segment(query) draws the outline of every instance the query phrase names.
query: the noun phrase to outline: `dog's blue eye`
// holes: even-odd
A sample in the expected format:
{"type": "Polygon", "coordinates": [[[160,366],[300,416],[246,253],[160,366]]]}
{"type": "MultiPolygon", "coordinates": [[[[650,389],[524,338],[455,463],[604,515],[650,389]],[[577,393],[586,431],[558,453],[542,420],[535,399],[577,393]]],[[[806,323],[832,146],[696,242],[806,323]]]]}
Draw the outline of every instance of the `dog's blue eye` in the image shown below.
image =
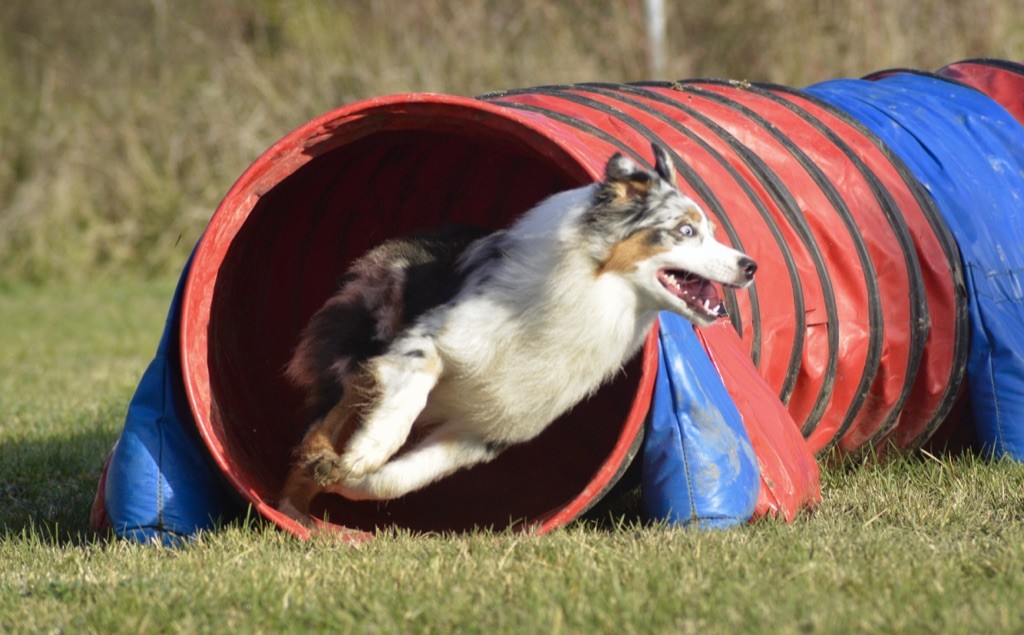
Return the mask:
{"type": "Polygon", "coordinates": [[[694,235],[695,231],[693,227],[689,225],[682,225],[679,230],[682,235],[686,237],[691,237],[694,235]]]}

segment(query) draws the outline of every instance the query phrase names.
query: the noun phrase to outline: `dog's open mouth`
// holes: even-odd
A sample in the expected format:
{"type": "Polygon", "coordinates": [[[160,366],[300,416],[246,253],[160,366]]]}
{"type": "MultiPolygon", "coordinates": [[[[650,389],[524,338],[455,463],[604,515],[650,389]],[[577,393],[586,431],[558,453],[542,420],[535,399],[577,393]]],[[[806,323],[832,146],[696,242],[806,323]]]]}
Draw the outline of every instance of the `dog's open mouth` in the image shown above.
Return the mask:
{"type": "Polygon", "coordinates": [[[671,293],[680,299],[696,313],[711,318],[724,317],[727,313],[714,284],[708,280],[692,273],[680,270],[666,270],[658,271],[658,278],[662,285],[671,293]]]}

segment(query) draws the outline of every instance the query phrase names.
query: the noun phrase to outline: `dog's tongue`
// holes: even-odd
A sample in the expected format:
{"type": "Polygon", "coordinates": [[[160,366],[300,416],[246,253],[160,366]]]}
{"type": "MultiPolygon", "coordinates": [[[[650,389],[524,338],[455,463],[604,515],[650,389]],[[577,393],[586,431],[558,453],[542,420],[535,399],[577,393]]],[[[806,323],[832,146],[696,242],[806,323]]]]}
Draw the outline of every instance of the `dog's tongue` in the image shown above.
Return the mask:
{"type": "Polygon", "coordinates": [[[715,317],[721,317],[727,314],[719,297],[715,285],[707,280],[683,271],[663,271],[659,275],[665,286],[694,310],[715,317]]]}
{"type": "Polygon", "coordinates": [[[725,315],[725,310],[724,305],[721,301],[716,289],[715,285],[704,279],[697,279],[681,285],[684,291],[683,299],[694,308],[710,315],[721,316],[725,315]]]}

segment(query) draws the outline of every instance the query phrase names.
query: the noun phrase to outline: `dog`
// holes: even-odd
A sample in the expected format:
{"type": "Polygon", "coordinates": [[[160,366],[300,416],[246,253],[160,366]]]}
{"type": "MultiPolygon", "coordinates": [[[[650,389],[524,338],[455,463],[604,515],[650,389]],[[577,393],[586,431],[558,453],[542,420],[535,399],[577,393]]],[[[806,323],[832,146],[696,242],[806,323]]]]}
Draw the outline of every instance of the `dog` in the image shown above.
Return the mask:
{"type": "Polygon", "coordinates": [[[279,511],[311,528],[309,509],[313,497],[326,491],[354,500],[386,500],[401,497],[458,470],[496,458],[505,448],[529,441],[618,372],[640,348],[659,311],[674,311],[697,325],[707,325],[726,314],[715,284],[742,289],[752,283],[757,266],[750,257],[715,240],[713,225],[699,206],[675,187],[675,168],[666,150],[655,143],[653,172],[618,153],[607,162],[603,181],[552,195],[524,214],[507,229],[487,234],[464,228],[387,241],[355,262],[343,279],[338,292],[309,320],[285,373],[305,394],[314,420],[302,440],[278,502],[279,511]]]}

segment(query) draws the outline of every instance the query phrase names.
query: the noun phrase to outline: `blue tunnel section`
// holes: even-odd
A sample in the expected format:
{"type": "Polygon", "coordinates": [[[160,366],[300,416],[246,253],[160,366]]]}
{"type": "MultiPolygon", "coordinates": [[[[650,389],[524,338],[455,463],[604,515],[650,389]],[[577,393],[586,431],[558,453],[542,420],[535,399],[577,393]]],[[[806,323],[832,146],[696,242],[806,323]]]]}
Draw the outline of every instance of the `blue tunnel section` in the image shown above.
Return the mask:
{"type": "Polygon", "coordinates": [[[738,410],[689,322],[674,314],[662,313],[659,318],[659,367],[644,439],[641,494],[644,517],[686,526],[721,528],[746,522],[753,514],[760,486],[758,461],[738,410]]]}
{"type": "Polygon", "coordinates": [[[188,272],[187,264],[170,306],[164,330],[154,358],[144,373],[129,405],[123,430],[109,457],[102,495],[107,523],[117,536],[140,542],[174,545],[239,513],[239,506],[208,457],[195,425],[185,396],[179,359],[179,308],[183,284],[188,272]]]}
{"type": "Polygon", "coordinates": [[[1024,127],[1003,107],[979,91],[944,78],[921,73],[899,72],[879,75],[873,80],[834,80],[808,87],[806,92],[847,112],[881,138],[905,163],[930,194],[957,241],[964,266],[970,317],[970,339],[967,374],[974,426],[985,452],[1024,460],[1024,293],[1024,127]]]}

